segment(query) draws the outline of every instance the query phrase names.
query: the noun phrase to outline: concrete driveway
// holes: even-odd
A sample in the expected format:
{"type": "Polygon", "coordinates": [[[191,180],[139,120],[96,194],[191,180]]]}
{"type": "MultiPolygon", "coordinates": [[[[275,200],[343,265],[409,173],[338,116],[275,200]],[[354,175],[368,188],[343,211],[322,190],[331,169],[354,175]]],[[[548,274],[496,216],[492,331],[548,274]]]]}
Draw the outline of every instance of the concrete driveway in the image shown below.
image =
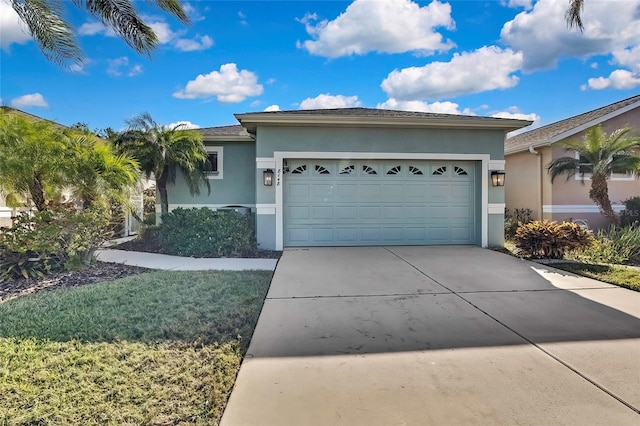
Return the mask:
{"type": "Polygon", "coordinates": [[[466,246],[422,247],[317,248],[286,250],[281,258],[246,357],[222,420],[223,426],[250,425],[360,425],[499,424],[640,425],[640,293],[555,271],[490,250],[466,246]]]}

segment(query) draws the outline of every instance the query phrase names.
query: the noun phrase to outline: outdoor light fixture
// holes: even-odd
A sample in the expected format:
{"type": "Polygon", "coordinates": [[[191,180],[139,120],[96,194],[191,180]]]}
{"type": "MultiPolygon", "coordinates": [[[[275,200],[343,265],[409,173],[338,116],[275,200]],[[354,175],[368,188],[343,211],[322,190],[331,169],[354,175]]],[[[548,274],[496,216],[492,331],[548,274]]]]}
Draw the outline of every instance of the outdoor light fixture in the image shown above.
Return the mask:
{"type": "Polygon", "coordinates": [[[263,171],[263,182],[264,186],[272,186],[273,180],[273,170],[271,169],[267,169],[263,171]]]}
{"type": "Polygon", "coordinates": [[[503,171],[492,171],[491,173],[492,185],[495,187],[504,186],[505,178],[505,172],[503,171]]]}

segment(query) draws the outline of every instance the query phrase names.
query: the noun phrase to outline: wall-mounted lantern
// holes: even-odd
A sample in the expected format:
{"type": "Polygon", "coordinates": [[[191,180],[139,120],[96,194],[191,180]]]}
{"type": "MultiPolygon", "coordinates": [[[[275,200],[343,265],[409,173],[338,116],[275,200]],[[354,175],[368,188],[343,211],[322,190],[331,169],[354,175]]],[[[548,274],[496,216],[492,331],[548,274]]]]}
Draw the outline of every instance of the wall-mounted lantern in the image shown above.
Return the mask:
{"type": "Polygon", "coordinates": [[[264,186],[272,186],[273,184],[273,178],[274,174],[272,169],[267,169],[263,171],[263,182],[264,186]]]}
{"type": "Polygon", "coordinates": [[[504,186],[505,178],[505,172],[503,171],[492,171],[491,174],[492,185],[495,187],[499,187],[504,186]]]}

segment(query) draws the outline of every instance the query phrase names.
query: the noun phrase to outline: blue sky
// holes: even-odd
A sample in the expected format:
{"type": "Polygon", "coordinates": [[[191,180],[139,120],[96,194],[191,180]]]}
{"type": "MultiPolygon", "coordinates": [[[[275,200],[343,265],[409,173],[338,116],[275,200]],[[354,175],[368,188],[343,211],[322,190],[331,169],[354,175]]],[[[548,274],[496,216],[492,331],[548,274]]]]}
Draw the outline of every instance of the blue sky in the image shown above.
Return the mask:
{"type": "Polygon", "coordinates": [[[0,0],[0,102],[67,125],[84,121],[91,129],[123,128],[126,119],[148,111],[161,125],[186,121],[198,127],[237,124],[232,114],[252,111],[347,107],[355,106],[531,119],[537,127],[632,96],[640,92],[640,0],[586,0],[583,33],[566,27],[564,13],[568,0],[421,1],[399,0],[313,1],[184,1],[193,22],[189,27],[141,2],[136,2],[147,22],[155,29],[161,42],[150,58],[141,56],[90,17],[66,1],[67,16],[76,29],[87,62],[81,67],[66,68],[47,62],[5,0],[0,0]]]}

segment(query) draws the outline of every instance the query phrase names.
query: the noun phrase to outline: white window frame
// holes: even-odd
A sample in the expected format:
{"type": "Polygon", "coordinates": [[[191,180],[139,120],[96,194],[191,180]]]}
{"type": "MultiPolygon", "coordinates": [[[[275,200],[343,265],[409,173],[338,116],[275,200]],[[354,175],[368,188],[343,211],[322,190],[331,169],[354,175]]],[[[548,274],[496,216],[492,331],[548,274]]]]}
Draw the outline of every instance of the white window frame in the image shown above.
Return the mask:
{"type": "Polygon", "coordinates": [[[207,154],[217,153],[217,172],[207,172],[207,179],[223,179],[223,146],[205,146],[207,154]]]}
{"type": "MultiPolygon", "coordinates": [[[[636,177],[634,173],[628,174],[612,173],[609,180],[612,181],[633,181],[636,177]]],[[[592,173],[580,174],[578,171],[575,175],[575,180],[591,180],[592,173]]],[[[576,150],[574,153],[574,159],[579,160],[581,155],[576,150]]]]}

